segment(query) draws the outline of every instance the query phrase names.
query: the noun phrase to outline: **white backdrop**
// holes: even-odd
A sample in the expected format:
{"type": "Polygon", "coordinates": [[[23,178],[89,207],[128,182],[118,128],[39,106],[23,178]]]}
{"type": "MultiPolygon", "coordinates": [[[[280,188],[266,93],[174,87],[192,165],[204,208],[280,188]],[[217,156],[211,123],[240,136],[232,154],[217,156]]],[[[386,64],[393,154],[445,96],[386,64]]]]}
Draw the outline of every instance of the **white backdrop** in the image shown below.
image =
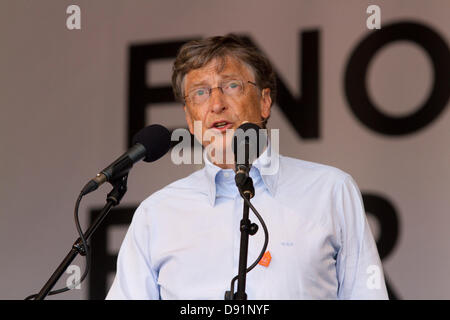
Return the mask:
{"type": "MultiPolygon", "coordinates": [[[[288,122],[278,105],[274,106],[269,128],[280,128],[281,154],[331,165],[351,173],[363,192],[380,193],[397,208],[400,230],[395,248],[383,262],[384,269],[399,297],[406,299],[450,299],[450,240],[447,233],[450,223],[450,113],[449,102],[441,114],[424,128],[408,135],[390,136],[374,132],[361,123],[351,111],[344,93],[345,68],[351,52],[363,38],[376,31],[366,29],[367,7],[371,4],[380,5],[382,26],[396,22],[411,21],[431,27],[450,46],[450,1],[286,1],[253,0],[249,1],[173,1],[163,0],[141,1],[39,1],[9,0],[0,2],[0,152],[0,299],[20,299],[40,289],[67,252],[77,236],[73,221],[73,207],[79,191],[89,179],[123,152],[127,146],[128,49],[131,44],[210,36],[232,32],[249,35],[268,56],[291,92],[299,97],[299,35],[301,31],[318,30],[320,51],[320,139],[302,139],[288,122]],[[76,3],[81,9],[81,30],[68,30],[66,7],[76,3]]],[[[411,42],[399,41],[383,48],[371,62],[367,80],[370,96],[387,115],[400,116],[413,113],[426,98],[434,84],[432,64],[424,50],[411,42]]],[[[122,204],[135,205],[163,186],[196,170],[196,166],[174,166],[168,155],[153,165],[139,163],[129,176],[129,190],[122,204]]],[[[173,127],[184,127],[184,116],[180,105],[167,104],[152,109],[147,115],[151,122],[173,127]]],[[[152,66],[147,79],[149,85],[168,84],[171,76],[170,60],[152,66]]],[[[87,224],[87,209],[103,205],[108,187],[104,187],[84,199],[80,212],[83,225],[87,224]]],[[[83,283],[82,288],[56,297],[60,299],[87,299],[87,283],[83,283]]],[[[117,230],[111,235],[109,251],[116,251],[126,230],[117,230]]],[[[371,224],[376,237],[379,226],[371,219],[371,224]]],[[[83,267],[83,259],[79,258],[73,263],[83,267]]],[[[66,274],[57,287],[65,285],[66,274]]]]}

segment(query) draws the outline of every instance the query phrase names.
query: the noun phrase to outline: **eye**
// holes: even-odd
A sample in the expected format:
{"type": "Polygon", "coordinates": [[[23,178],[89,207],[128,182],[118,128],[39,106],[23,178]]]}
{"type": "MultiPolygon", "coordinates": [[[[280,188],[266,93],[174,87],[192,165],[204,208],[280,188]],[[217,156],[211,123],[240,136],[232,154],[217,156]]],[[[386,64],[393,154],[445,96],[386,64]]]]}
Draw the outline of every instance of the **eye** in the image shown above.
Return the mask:
{"type": "Polygon", "coordinates": [[[193,92],[194,96],[202,96],[206,94],[207,93],[207,89],[203,88],[198,88],[200,89],[197,89],[193,92]]]}
{"type": "Polygon", "coordinates": [[[230,81],[226,84],[226,88],[234,90],[239,89],[241,87],[241,83],[239,81],[233,80],[231,81],[230,81]]]}

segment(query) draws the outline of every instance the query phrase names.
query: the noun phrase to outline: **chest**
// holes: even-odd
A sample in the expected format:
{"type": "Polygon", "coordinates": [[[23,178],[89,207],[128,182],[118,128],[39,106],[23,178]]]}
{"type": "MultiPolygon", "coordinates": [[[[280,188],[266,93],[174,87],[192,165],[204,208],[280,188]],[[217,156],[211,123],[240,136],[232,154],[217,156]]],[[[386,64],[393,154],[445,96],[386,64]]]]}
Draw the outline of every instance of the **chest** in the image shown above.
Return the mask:
{"type": "MultiPolygon", "coordinates": [[[[155,223],[157,237],[152,237],[150,254],[153,267],[157,271],[161,297],[171,299],[223,299],[224,292],[229,289],[231,280],[238,272],[240,241],[241,234],[239,227],[243,211],[241,198],[219,200],[214,207],[201,205],[197,203],[184,207],[182,211],[165,211],[165,218],[155,223]]],[[[265,221],[269,234],[269,244],[267,249],[272,257],[268,266],[257,265],[247,276],[247,291],[249,298],[268,299],[278,299],[282,298],[293,299],[323,297],[321,292],[311,292],[314,288],[326,285],[337,286],[335,266],[337,252],[339,248],[339,240],[333,220],[324,218],[329,215],[331,209],[324,205],[313,206],[307,201],[292,202],[287,205],[268,195],[251,200],[265,221]]],[[[258,225],[258,232],[249,238],[248,265],[252,264],[259,255],[264,243],[264,231],[256,216],[250,213],[250,220],[258,225]]]]}

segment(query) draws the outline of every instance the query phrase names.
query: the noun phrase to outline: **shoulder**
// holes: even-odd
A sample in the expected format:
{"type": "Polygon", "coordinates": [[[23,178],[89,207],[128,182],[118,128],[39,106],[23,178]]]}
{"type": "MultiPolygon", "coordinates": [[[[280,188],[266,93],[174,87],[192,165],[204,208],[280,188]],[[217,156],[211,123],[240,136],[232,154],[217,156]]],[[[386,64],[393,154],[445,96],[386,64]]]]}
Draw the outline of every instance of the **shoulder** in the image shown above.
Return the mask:
{"type": "Polygon", "coordinates": [[[314,162],[282,156],[280,156],[280,183],[293,183],[296,181],[301,184],[305,185],[318,184],[325,184],[332,186],[340,185],[353,178],[349,174],[338,168],[332,166],[314,162]]]}
{"type": "Polygon", "coordinates": [[[138,208],[138,211],[145,211],[149,208],[154,208],[163,205],[174,204],[179,204],[181,201],[194,195],[206,194],[207,179],[203,168],[185,177],[175,181],[155,192],[142,201],[138,208]]]}
{"type": "Polygon", "coordinates": [[[364,226],[364,207],[361,193],[356,183],[350,174],[338,168],[323,164],[302,160],[286,157],[281,157],[279,185],[282,194],[286,194],[291,196],[295,195],[296,199],[310,200],[314,208],[326,208],[323,220],[332,221],[334,216],[338,218],[338,224],[344,229],[343,225],[352,225],[354,228],[357,223],[358,228],[364,226]]]}

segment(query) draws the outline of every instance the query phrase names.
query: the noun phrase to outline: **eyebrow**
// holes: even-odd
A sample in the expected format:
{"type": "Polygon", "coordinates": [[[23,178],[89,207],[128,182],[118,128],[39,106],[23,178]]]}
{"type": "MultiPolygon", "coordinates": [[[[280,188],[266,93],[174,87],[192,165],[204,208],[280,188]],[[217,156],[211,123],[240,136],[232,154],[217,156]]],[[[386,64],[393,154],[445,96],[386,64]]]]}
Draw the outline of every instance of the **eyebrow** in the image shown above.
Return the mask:
{"type": "Polygon", "coordinates": [[[226,75],[222,75],[221,78],[224,79],[231,79],[240,78],[243,76],[236,74],[224,74],[226,75]]]}
{"type": "MultiPolygon", "coordinates": [[[[220,80],[237,79],[241,78],[241,76],[237,74],[226,74],[224,75],[220,75],[220,80]]],[[[204,80],[197,82],[193,84],[189,90],[190,90],[193,88],[195,88],[201,86],[209,86],[209,85],[208,81],[204,80]]]]}
{"type": "Polygon", "coordinates": [[[191,86],[191,89],[194,88],[201,86],[207,85],[205,86],[208,86],[209,85],[207,81],[203,80],[204,81],[200,81],[195,83],[191,86]]]}

